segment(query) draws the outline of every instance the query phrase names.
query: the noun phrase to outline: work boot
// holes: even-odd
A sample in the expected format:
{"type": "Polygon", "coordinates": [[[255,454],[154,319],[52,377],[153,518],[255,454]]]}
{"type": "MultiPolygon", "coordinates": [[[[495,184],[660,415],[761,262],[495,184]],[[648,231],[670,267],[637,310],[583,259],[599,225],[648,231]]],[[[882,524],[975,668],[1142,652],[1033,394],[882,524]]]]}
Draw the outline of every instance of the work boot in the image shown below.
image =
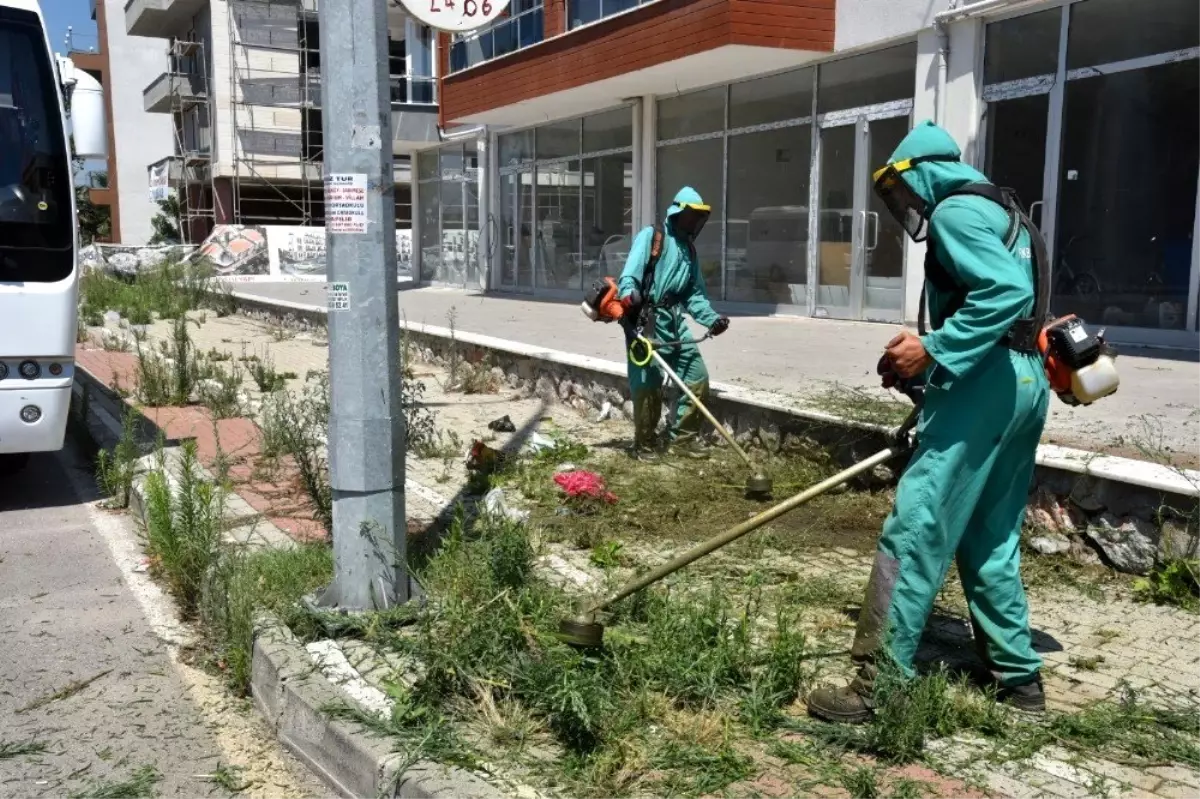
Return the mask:
{"type": "Polygon", "coordinates": [[[807,697],[806,702],[809,713],[815,717],[827,722],[847,724],[859,724],[867,722],[874,714],[873,683],[868,675],[860,670],[860,675],[847,685],[840,687],[827,687],[815,690],[807,697]]]}
{"type": "Polygon", "coordinates": [[[706,459],[710,457],[710,447],[700,436],[689,433],[681,433],[671,439],[669,445],[669,452],[673,455],[683,456],[698,459],[706,459]]]}
{"type": "Polygon", "coordinates": [[[998,690],[996,695],[997,701],[1004,702],[1019,711],[1030,713],[1044,713],[1046,709],[1046,697],[1043,683],[1039,673],[1031,682],[1013,686],[1001,686],[998,690]]]}

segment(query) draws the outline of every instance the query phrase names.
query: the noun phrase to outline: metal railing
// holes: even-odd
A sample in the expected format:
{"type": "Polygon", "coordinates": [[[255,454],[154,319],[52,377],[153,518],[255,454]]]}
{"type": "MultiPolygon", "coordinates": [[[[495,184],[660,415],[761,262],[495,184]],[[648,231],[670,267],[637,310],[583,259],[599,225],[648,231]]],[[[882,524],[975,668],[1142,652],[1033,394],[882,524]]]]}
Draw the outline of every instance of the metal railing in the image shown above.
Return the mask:
{"type": "Polygon", "coordinates": [[[544,35],[543,0],[513,0],[509,10],[510,17],[498,19],[486,28],[457,36],[451,45],[449,71],[453,73],[542,42],[544,35]]]}
{"type": "Polygon", "coordinates": [[[100,41],[98,35],[94,34],[81,33],[75,32],[72,26],[68,26],[64,38],[64,44],[67,52],[86,52],[95,53],[100,51],[100,41]]]}
{"type": "MultiPolygon", "coordinates": [[[[390,75],[389,80],[389,88],[390,102],[394,105],[424,105],[435,106],[437,102],[437,79],[429,76],[407,75],[390,75]]],[[[301,79],[307,81],[308,103],[313,107],[319,108],[321,104],[321,75],[319,69],[311,68],[301,79]]]]}
{"type": "Polygon", "coordinates": [[[654,0],[568,0],[567,16],[568,26],[570,30],[580,27],[637,7],[653,1],[654,0]]]}
{"type": "Polygon", "coordinates": [[[393,75],[389,80],[391,102],[395,104],[436,105],[437,101],[437,82],[436,78],[425,76],[414,76],[410,75],[398,76],[393,75]]]}

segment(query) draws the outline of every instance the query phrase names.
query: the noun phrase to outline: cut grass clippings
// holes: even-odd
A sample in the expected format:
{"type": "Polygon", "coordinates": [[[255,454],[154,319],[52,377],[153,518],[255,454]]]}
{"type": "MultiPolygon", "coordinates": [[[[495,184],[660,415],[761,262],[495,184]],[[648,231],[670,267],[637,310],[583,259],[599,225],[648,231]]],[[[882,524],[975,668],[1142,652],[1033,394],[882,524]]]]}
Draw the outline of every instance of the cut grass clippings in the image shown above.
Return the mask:
{"type": "Polygon", "coordinates": [[[0,739],[0,760],[9,759],[24,756],[39,754],[46,751],[47,747],[46,743],[39,741],[11,742],[0,739]]]}
{"type": "Polygon", "coordinates": [[[127,778],[119,781],[103,780],[91,781],[86,789],[69,794],[70,799],[149,799],[156,795],[155,789],[162,776],[153,766],[147,765],[137,769],[127,778]]]}
{"type": "Polygon", "coordinates": [[[66,686],[48,695],[39,698],[15,711],[18,714],[23,714],[33,710],[38,709],[54,702],[66,699],[80,692],[98,680],[111,673],[111,668],[100,672],[88,678],[71,682],[66,686]]]}

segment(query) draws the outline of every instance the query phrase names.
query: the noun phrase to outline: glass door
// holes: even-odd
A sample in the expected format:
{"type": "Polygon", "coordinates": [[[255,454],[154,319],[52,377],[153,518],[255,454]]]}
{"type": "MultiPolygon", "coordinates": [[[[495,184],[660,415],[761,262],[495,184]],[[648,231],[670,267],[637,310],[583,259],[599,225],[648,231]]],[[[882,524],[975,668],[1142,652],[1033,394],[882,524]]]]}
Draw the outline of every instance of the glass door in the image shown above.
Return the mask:
{"type": "Polygon", "coordinates": [[[500,210],[498,245],[501,259],[501,290],[528,293],[533,291],[533,170],[502,173],[499,178],[500,210]]]}
{"type": "Polygon", "coordinates": [[[854,196],[861,180],[856,180],[857,164],[857,122],[821,129],[819,161],[820,165],[819,216],[817,224],[817,260],[818,266],[815,316],[849,319],[855,318],[852,297],[855,287],[852,278],[855,271],[856,243],[860,237],[857,209],[862,208],[862,198],[854,196]]]}
{"type": "Polygon", "coordinates": [[[892,153],[909,131],[909,115],[899,116],[867,122],[865,136],[868,143],[864,192],[866,199],[866,207],[863,213],[862,266],[863,273],[861,303],[858,318],[870,321],[901,323],[904,297],[904,269],[908,235],[875,193],[871,184],[871,177],[875,170],[886,164],[892,153]]]}
{"type": "Polygon", "coordinates": [[[904,115],[872,120],[866,115],[821,129],[817,294],[815,316],[859,320],[898,322],[902,319],[906,234],[873,193],[870,181],[873,170],[883,165],[910,127],[907,109],[897,109],[904,115]]]}

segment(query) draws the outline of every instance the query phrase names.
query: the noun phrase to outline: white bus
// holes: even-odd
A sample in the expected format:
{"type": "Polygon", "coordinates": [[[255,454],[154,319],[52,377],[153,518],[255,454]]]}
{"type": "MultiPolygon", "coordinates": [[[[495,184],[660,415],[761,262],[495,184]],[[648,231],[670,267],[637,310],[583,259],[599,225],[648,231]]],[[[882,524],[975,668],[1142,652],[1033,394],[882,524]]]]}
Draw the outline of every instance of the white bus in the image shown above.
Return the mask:
{"type": "Polygon", "coordinates": [[[0,471],[12,471],[22,466],[29,453],[62,449],[73,381],[79,246],[69,143],[73,135],[78,156],[100,158],[106,152],[101,84],[63,58],[55,59],[37,0],[0,0],[0,471]],[[71,128],[68,132],[68,108],[71,112],[71,128]]]}

